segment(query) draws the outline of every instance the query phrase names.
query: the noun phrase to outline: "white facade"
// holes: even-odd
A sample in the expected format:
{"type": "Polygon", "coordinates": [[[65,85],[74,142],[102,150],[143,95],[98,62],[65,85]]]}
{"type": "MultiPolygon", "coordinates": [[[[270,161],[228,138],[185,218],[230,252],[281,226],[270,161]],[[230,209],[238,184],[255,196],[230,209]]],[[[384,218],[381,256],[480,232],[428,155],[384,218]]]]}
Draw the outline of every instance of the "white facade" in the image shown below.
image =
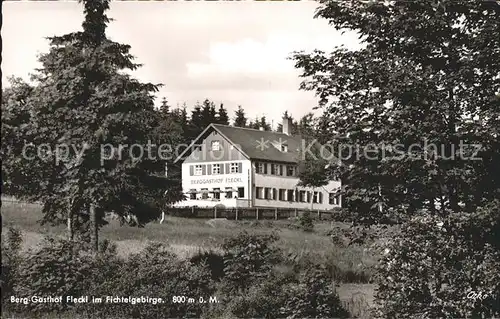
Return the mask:
{"type": "MultiPolygon", "coordinates": [[[[221,205],[228,207],[267,207],[327,210],[340,206],[341,199],[334,195],[334,191],[341,186],[340,181],[331,181],[328,185],[314,189],[310,188],[298,187],[299,178],[295,176],[288,176],[265,174],[256,172],[256,167],[263,162],[246,160],[238,161],[187,163],[182,163],[182,183],[183,189],[188,199],[175,205],[181,207],[185,206],[210,207],[221,205]],[[214,174],[214,171],[197,176],[195,167],[202,165],[213,168],[217,164],[229,164],[231,163],[241,163],[241,172],[233,173],[225,171],[221,174],[214,174]]],[[[288,164],[276,164],[286,167],[288,164]]],[[[265,163],[270,167],[271,163],[265,163]]]]}

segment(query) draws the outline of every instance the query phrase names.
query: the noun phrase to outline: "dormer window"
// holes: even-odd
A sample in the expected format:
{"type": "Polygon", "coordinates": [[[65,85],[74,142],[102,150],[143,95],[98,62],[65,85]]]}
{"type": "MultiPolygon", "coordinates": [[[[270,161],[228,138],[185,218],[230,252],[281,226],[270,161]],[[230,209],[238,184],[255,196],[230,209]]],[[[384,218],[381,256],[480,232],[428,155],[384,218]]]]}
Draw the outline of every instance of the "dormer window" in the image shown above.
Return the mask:
{"type": "Polygon", "coordinates": [[[281,151],[284,152],[288,152],[288,146],[285,144],[281,144],[281,151]]]}
{"type": "Polygon", "coordinates": [[[212,141],[211,146],[211,150],[214,151],[220,151],[220,141],[212,141]]]}

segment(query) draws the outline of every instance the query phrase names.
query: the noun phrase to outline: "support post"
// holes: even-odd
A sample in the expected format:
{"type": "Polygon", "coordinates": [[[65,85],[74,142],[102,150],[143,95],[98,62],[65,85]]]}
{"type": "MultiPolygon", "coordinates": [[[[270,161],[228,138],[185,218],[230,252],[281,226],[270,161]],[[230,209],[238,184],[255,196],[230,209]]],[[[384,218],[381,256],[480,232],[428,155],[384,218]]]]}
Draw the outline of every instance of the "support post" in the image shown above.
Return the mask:
{"type": "Polygon", "coordinates": [[[217,217],[217,208],[215,205],[214,210],[214,219],[218,218],[217,217]]]}
{"type": "Polygon", "coordinates": [[[260,219],[259,218],[259,210],[260,209],[256,208],[256,220],[260,219]]]}
{"type": "Polygon", "coordinates": [[[235,220],[238,220],[238,208],[236,205],[235,212],[235,220]]]}
{"type": "Polygon", "coordinates": [[[278,220],[278,208],[275,208],[275,220],[278,220]]]}

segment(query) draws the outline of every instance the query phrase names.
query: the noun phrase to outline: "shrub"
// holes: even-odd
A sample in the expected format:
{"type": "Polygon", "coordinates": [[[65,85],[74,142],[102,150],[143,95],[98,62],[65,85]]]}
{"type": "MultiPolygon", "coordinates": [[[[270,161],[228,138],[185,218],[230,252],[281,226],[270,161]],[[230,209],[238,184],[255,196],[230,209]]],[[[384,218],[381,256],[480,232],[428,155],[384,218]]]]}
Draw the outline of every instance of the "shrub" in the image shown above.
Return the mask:
{"type": "Polygon", "coordinates": [[[86,279],[91,273],[91,268],[82,251],[80,244],[62,239],[56,239],[47,237],[40,250],[33,252],[28,252],[18,272],[18,280],[16,280],[16,296],[29,299],[33,296],[39,296],[43,297],[52,296],[62,296],[62,302],[29,302],[26,304],[20,304],[16,307],[18,311],[28,311],[36,313],[56,311],[61,311],[70,308],[72,304],[66,303],[66,296],[78,296],[87,295],[88,288],[86,279]]]}
{"type": "Polygon", "coordinates": [[[404,226],[401,234],[396,235],[393,241],[385,247],[385,254],[382,258],[378,274],[379,287],[376,296],[378,306],[377,313],[382,318],[412,318],[416,317],[439,318],[479,318],[500,316],[500,218],[498,202],[473,213],[450,214],[445,218],[423,214],[413,219],[404,226]],[[482,294],[483,298],[475,298],[473,293],[482,294]]]}
{"type": "Polygon", "coordinates": [[[170,252],[166,246],[158,243],[153,243],[137,254],[131,256],[123,263],[115,263],[114,275],[112,274],[109,281],[102,281],[93,287],[92,294],[100,296],[121,296],[162,298],[162,302],[156,304],[150,303],[97,304],[93,310],[93,314],[101,317],[118,316],[122,317],[143,318],[190,317],[200,317],[203,309],[206,305],[198,303],[200,296],[207,300],[213,293],[213,288],[208,267],[192,265],[189,261],[179,260],[174,253],[170,252]],[[195,303],[181,302],[173,302],[173,296],[184,296],[197,299],[195,303]]]}
{"type": "Polygon", "coordinates": [[[225,280],[231,282],[234,288],[239,289],[250,286],[252,282],[258,281],[268,276],[270,271],[282,258],[281,251],[272,245],[278,240],[278,236],[274,234],[258,236],[254,235],[250,235],[246,232],[242,232],[237,236],[226,241],[222,246],[225,251],[224,260],[224,266],[225,280]]]}
{"type": "Polygon", "coordinates": [[[198,253],[191,257],[190,262],[194,265],[206,265],[210,271],[212,280],[217,281],[221,280],[224,275],[224,257],[221,255],[213,251],[204,251],[198,253]]]}
{"type": "Polygon", "coordinates": [[[2,307],[8,308],[10,304],[7,300],[10,296],[15,295],[15,291],[16,281],[19,277],[18,273],[21,262],[21,258],[20,254],[22,241],[22,233],[16,228],[9,228],[7,233],[6,240],[1,240],[2,258],[2,267],[0,280],[1,288],[1,293],[2,307]]]}
{"type": "Polygon", "coordinates": [[[339,298],[335,290],[335,286],[324,268],[317,266],[309,269],[301,275],[298,284],[294,285],[290,285],[284,305],[280,309],[281,316],[288,318],[347,318],[349,314],[342,306],[339,298]]]}
{"type": "Polygon", "coordinates": [[[312,216],[311,218],[310,212],[307,211],[300,215],[300,216],[298,219],[298,221],[300,228],[304,231],[310,232],[313,231],[314,226],[312,216]]]}
{"type": "Polygon", "coordinates": [[[237,295],[233,295],[223,307],[223,312],[228,317],[235,318],[280,318],[280,309],[285,303],[288,297],[287,293],[293,283],[293,277],[289,277],[274,273],[266,279],[256,283],[249,287],[247,291],[237,295]]]}

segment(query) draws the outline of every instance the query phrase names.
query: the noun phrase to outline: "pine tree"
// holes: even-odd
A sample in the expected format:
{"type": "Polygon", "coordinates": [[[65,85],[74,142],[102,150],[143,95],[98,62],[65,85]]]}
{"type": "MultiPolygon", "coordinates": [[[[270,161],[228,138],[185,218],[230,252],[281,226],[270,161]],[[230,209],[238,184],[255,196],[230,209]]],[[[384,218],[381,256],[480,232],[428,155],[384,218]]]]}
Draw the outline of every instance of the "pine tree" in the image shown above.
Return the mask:
{"type": "Polygon", "coordinates": [[[167,114],[169,113],[170,105],[169,107],[168,102],[166,98],[164,97],[163,96],[160,108],[160,112],[163,114],[167,114]]]}
{"type": "Polygon", "coordinates": [[[264,116],[262,116],[258,122],[259,128],[263,128],[265,131],[269,131],[271,130],[271,126],[267,121],[266,117],[264,116]]]}
{"type": "MultiPolygon", "coordinates": [[[[153,93],[158,91],[158,86],[148,83],[142,83],[130,77],[124,70],[134,70],[139,66],[132,62],[129,46],[117,43],[106,38],[105,32],[108,21],[105,13],[109,8],[109,1],[87,1],[83,1],[84,13],[83,31],[50,38],[50,51],[39,58],[42,65],[35,78],[36,84],[29,98],[30,123],[18,127],[19,138],[37,145],[46,144],[54,151],[58,146],[60,152],[46,152],[43,159],[37,156],[22,165],[39,168],[30,172],[23,180],[40,185],[34,193],[30,191],[19,194],[23,199],[43,202],[43,221],[58,224],[67,220],[71,236],[75,230],[89,235],[93,248],[97,249],[99,227],[104,224],[104,212],[111,210],[123,215],[128,214],[136,215],[142,223],[158,216],[159,212],[148,200],[160,189],[167,189],[168,185],[166,179],[156,177],[164,168],[163,163],[156,159],[152,160],[133,152],[122,152],[121,157],[116,153],[118,146],[132,142],[147,149],[147,141],[155,136],[151,134],[159,119],[154,109],[153,93]]],[[[11,158],[7,162],[16,162],[11,158]]]]}
{"type": "Polygon", "coordinates": [[[229,125],[229,119],[227,111],[224,107],[222,103],[221,104],[218,110],[216,123],[224,125],[229,125]]]}
{"type": "Polygon", "coordinates": [[[245,115],[245,113],[240,104],[235,112],[234,126],[237,127],[246,127],[247,123],[247,119],[245,115]]]}

